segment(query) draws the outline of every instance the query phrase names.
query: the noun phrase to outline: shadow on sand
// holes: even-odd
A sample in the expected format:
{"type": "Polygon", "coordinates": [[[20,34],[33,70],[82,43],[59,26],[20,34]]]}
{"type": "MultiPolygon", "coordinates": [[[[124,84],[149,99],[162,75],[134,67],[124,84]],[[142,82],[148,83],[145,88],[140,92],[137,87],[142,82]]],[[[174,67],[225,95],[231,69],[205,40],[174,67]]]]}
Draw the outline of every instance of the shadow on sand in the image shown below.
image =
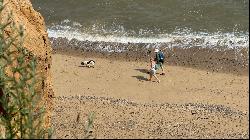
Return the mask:
{"type": "Polygon", "coordinates": [[[147,69],[134,69],[142,73],[149,74],[149,70],[147,69]]]}
{"type": "Polygon", "coordinates": [[[136,78],[140,81],[148,81],[148,79],[143,76],[131,76],[136,78]]]}
{"type": "Polygon", "coordinates": [[[77,66],[80,67],[84,67],[89,68],[93,68],[95,67],[90,67],[82,65],[77,66]]]}

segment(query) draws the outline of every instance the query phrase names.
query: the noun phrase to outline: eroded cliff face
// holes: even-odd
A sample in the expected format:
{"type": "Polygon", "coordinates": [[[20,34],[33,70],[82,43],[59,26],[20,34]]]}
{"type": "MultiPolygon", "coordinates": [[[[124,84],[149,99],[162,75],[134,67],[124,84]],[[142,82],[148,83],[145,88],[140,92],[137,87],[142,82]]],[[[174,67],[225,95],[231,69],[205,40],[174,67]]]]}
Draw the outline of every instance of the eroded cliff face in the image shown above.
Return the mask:
{"type": "MultiPolygon", "coordinates": [[[[38,58],[37,71],[45,79],[41,81],[37,81],[39,82],[38,84],[43,91],[42,94],[43,92],[42,99],[43,97],[42,103],[46,108],[46,126],[50,126],[51,115],[50,115],[52,107],[52,98],[54,95],[54,93],[52,89],[52,83],[51,72],[50,70],[52,61],[51,54],[52,50],[51,46],[46,29],[45,23],[43,18],[40,13],[36,12],[33,8],[31,3],[30,0],[3,0],[3,4],[6,5],[0,16],[0,20],[6,20],[8,16],[8,13],[12,12],[12,17],[13,21],[18,25],[16,26],[22,25],[24,28],[25,39],[24,40],[24,47],[28,49],[30,51],[38,58]]],[[[8,32],[8,28],[5,34],[13,34],[8,32]]]]}

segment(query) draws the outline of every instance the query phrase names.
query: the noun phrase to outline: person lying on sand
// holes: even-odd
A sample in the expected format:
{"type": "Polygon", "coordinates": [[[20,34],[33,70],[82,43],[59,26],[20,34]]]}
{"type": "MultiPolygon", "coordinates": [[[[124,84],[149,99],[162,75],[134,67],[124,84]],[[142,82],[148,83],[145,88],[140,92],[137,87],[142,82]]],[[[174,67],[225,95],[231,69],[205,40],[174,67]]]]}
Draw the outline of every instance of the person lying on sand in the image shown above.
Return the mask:
{"type": "Polygon", "coordinates": [[[151,81],[153,76],[158,80],[158,83],[160,83],[160,81],[156,75],[157,66],[155,65],[157,65],[155,60],[152,58],[150,58],[150,63],[151,61],[150,65],[151,67],[149,71],[150,78],[147,80],[151,81]]]}

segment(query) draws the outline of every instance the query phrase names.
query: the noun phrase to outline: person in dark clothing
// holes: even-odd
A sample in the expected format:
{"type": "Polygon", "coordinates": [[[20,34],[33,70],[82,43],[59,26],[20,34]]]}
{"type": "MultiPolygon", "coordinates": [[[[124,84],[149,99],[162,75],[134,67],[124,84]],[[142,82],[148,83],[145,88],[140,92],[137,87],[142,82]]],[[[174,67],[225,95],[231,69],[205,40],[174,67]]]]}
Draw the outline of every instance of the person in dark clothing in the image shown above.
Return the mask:
{"type": "Polygon", "coordinates": [[[165,75],[164,69],[163,66],[164,60],[164,56],[163,52],[156,48],[154,52],[155,52],[156,56],[155,54],[155,58],[157,66],[161,68],[162,72],[160,75],[165,75]]]}

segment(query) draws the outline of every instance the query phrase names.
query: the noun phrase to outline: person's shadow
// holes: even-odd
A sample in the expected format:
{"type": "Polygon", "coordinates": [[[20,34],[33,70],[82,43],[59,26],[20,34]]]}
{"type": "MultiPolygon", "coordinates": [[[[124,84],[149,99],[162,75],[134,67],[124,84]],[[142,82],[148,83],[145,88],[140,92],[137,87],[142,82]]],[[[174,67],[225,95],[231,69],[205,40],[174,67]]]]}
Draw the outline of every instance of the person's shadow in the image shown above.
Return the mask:
{"type": "Polygon", "coordinates": [[[136,78],[140,81],[148,81],[148,79],[143,76],[131,76],[136,78]]]}
{"type": "Polygon", "coordinates": [[[134,69],[141,72],[142,73],[149,74],[149,73],[148,69],[134,69]]]}
{"type": "MultiPolygon", "coordinates": [[[[148,79],[143,76],[131,76],[136,78],[140,81],[148,81],[148,79]]],[[[142,73],[147,74],[149,73],[148,69],[134,69],[142,73]]]]}

